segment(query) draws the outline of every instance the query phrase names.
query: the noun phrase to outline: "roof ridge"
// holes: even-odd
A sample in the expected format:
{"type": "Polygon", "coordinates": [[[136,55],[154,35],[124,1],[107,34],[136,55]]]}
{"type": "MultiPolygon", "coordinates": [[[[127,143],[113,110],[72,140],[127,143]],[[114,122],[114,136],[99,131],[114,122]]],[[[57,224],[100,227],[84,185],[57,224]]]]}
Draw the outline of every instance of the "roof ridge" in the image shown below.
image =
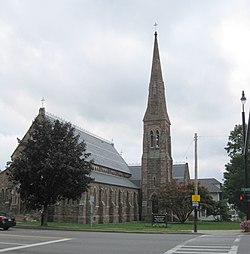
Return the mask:
{"type": "Polygon", "coordinates": [[[70,122],[70,123],[74,128],[87,134],[93,137],[101,140],[102,141],[114,146],[114,142],[112,141],[110,141],[95,134],[79,126],[74,124],[69,121],[67,121],[62,118],[55,115],[46,111],[45,114],[53,118],[63,122],[66,123],[66,122],[70,122]]]}

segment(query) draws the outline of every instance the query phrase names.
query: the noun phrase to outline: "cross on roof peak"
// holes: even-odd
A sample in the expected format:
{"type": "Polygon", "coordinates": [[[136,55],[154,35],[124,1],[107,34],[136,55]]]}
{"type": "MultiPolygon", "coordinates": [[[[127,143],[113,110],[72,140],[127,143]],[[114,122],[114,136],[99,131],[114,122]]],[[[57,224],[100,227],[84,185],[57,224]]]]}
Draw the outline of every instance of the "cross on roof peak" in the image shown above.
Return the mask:
{"type": "Polygon", "coordinates": [[[155,29],[155,32],[157,32],[157,27],[158,25],[155,21],[154,25],[155,29]]]}
{"type": "Polygon", "coordinates": [[[43,96],[41,100],[42,104],[42,108],[44,108],[44,106],[45,98],[43,96]]]}

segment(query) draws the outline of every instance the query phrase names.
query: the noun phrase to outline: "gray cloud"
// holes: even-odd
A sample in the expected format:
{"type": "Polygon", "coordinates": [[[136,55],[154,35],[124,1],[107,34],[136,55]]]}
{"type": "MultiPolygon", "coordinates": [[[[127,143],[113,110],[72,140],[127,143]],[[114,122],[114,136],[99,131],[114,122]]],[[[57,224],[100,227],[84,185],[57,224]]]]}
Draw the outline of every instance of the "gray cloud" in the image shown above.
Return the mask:
{"type": "MultiPolygon", "coordinates": [[[[200,137],[198,141],[199,155],[199,177],[215,177],[221,181],[223,175],[224,165],[228,159],[224,150],[230,130],[241,121],[241,108],[240,101],[241,91],[245,90],[246,96],[250,98],[249,85],[250,77],[248,71],[250,51],[248,45],[250,38],[248,27],[250,23],[249,4],[246,0],[236,1],[199,1],[195,0],[157,1],[111,1],[47,0],[23,1],[1,0],[0,5],[0,110],[2,122],[0,128],[0,166],[2,170],[17,145],[16,138],[24,135],[41,106],[41,97],[45,97],[46,110],[109,140],[113,139],[117,150],[122,152],[126,162],[140,162],[142,150],[142,120],[146,107],[152,56],[154,22],[158,22],[159,46],[166,91],[168,111],[171,119],[173,161],[189,161],[191,173],[193,169],[193,138],[196,131],[200,137]]],[[[247,101],[246,109],[250,108],[247,101]]]]}

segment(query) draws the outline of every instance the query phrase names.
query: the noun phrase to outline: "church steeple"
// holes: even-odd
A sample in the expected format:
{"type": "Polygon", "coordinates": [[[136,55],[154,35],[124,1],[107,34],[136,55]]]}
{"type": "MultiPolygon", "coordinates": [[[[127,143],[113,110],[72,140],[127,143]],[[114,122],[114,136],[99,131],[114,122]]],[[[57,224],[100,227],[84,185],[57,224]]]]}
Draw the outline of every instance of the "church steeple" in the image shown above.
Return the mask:
{"type": "Polygon", "coordinates": [[[148,103],[146,112],[144,116],[144,121],[158,120],[162,120],[165,119],[170,125],[170,122],[169,117],[167,112],[165,94],[164,83],[162,75],[161,65],[159,52],[157,36],[157,32],[155,32],[154,36],[155,36],[154,40],[153,57],[152,61],[151,74],[149,88],[148,103]]]}
{"type": "Polygon", "coordinates": [[[151,76],[151,82],[154,81],[158,81],[163,82],[161,67],[159,52],[157,36],[157,32],[154,33],[155,38],[154,40],[153,57],[152,63],[151,76]]]}
{"type": "Polygon", "coordinates": [[[157,194],[161,187],[171,181],[172,177],[172,164],[171,147],[170,124],[169,116],[168,116],[166,104],[164,84],[162,74],[157,37],[157,32],[154,33],[154,44],[152,64],[149,87],[148,102],[146,111],[144,117],[143,144],[142,167],[142,220],[150,220],[153,213],[158,213],[157,194]]]}

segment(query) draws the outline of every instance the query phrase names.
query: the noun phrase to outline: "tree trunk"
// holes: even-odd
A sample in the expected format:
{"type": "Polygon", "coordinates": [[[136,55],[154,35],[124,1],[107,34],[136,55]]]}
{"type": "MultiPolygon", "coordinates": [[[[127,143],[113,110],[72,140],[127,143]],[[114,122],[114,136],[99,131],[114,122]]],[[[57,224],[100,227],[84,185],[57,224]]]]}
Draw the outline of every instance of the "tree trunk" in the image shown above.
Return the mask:
{"type": "Polygon", "coordinates": [[[48,226],[48,222],[47,224],[48,220],[48,207],[49,206],[45,205],[41,215],[41,226],[48,226]]]}

